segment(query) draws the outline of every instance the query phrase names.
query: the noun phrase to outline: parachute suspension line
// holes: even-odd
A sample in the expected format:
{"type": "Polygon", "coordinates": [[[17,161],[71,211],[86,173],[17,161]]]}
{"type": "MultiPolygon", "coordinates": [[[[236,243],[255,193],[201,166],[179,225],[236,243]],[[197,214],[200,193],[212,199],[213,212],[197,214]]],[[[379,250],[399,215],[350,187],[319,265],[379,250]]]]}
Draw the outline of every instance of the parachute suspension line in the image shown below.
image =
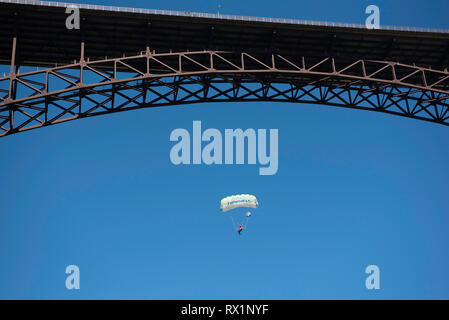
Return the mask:
{"type": "Polygon", "coordinates": [[[241,225],[245,230],[246,228],[247,222],[247,218],[246,221],[244,216],[241,220],[240,226],[241,225]]]}
{"type": "Polygon", "coordinates": [[[237,229],[237,227],[234,221],[234,219],[232,213],[230,213],[231,219],[234,229],[237,229]]]}
{"type": "Polygon", "coordinates": [[[246,218],[245,228],[246,230],[248,225],[249,219],[248,215],[246,218]]]}

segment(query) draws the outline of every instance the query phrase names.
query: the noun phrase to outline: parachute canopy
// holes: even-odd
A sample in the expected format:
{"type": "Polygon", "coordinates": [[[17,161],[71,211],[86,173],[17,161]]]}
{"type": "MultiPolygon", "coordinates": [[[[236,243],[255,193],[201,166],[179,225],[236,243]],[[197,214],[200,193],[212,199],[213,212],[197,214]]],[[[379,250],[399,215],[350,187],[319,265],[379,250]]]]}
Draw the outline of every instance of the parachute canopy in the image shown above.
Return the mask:
{"type": "Polygon", "coordinates": [[[258,203],[256,197],[253,195],[245,194],[242,194],[238,195],[234,195],[226,197],[221,200],[221,211],[226,212],[235,208],[242,207],[256,208],[258,207],[258,203]]]}

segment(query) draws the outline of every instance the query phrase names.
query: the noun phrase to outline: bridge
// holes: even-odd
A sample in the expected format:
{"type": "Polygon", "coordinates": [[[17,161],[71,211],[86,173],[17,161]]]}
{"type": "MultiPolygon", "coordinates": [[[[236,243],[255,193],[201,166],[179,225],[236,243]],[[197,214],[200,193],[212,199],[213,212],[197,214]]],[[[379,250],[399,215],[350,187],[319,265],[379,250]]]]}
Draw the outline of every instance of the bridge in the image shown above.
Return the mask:
{"type": "Polygon", "coordinates": [[[0,63],[7,66],[9,73],[0,76],[0,137],[76,119],[142,108],[209,102],[266,101],[317,104],[381,112],[449,126],[449,30],[405,27],[383,27],[370,31],[363,25],[296,20],[129,8],[23,0],[0,0],[0,63]],[[80,29],[66,29],[67,6],[77,6],[80,10],[80,29]]]}

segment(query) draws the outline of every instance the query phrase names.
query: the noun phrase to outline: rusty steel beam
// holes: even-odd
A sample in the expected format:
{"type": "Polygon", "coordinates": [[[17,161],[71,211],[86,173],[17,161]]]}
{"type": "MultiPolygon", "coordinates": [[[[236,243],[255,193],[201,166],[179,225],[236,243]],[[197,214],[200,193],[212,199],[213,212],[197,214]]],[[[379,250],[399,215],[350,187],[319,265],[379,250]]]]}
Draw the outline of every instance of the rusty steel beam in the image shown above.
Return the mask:
{"type": "Polygon", "coordinates": [[[13,39],[10,74],[0,79],[0,137],[28,130],[86,117],[142,108],[205,102],[274,101],[318,104],[382,112],[441,124],[449,126],[449,72],[388,61],[378,61],[327,56],[320,58],[279,53],[218,51],[210,50],[187,52],[158,53],[151,51],[149,45],[137,55],[117,58],[108,58],[92,61],[84,56],[84,41],[81,42],[80,60],[71,64],[17,74],[14,69],[17,38],[13,39]]]}

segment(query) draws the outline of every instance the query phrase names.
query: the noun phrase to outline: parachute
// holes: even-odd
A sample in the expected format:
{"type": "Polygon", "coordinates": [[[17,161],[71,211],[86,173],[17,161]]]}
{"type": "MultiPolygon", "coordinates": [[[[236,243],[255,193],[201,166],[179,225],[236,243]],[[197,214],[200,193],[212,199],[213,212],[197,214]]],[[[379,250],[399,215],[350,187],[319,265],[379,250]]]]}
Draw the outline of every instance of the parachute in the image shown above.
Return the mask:
{"type": "Polygon", "coordinates": [[[258,203],[256,197],[252,195],[246,194],[242,194],[240,195],[235,195],[226,197],[221,200],[221,208],[223,212],[226,212],[235,208],[242,207],[258,208],[258,203]]]}
{"type": "Polygon", "coordinates": [[[252,208],[256,209],[259,205],[257,199],[254,195],[244,194],[234,195],[226,197],[221,200],[221,209],[223,213],[230,211],[227,215],[229,215],[232,221],[234,228],[238,230],[240,226],[244,229],[246,229],[248,224],[249,218],[252,214],[247,210],[246,214],[242,208],[252,208]]]}

